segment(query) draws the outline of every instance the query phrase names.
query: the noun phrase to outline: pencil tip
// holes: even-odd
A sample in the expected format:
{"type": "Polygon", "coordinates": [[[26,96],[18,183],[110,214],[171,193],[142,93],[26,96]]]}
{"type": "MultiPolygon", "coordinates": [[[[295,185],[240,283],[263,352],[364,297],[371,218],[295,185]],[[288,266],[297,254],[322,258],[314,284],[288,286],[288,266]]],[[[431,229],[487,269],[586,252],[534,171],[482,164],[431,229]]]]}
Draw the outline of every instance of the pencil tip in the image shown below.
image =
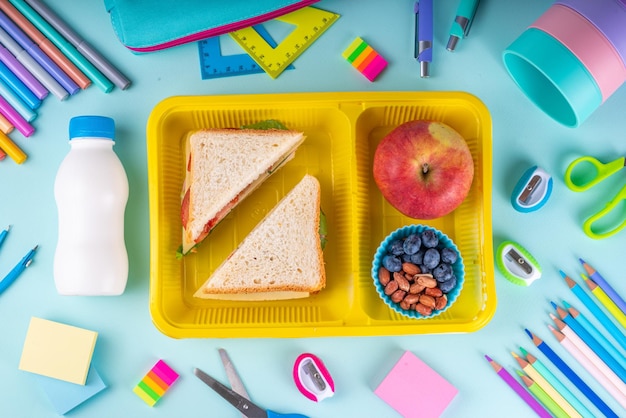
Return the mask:
{"type": "Polygon", "coordinates": [[[485,354],[484,356],[490,363],[492,360],[492,358],[488,355],[485,354]]]}
{"type": "Polygon", "coordinates": [[[520,351],[521,351],[522,355],[527,356],[528,354],[528,353],[523,347],[519,347],[520,351]]]}
{"type": "Polygon", "coordinates": [[[560,275],[564,278],[568,277],[567,276],[566,273],[562,270],[559,270],[560,275]]]}
{"type": "Polygon", "coordinates": [[[581,258],[579,258],[579,262],[584,265],[585,264],[586,264],[584,260],[581,258]]]}
{"type": "Polygon", "coordinates": [[[566,301],[562,300],[562,303],[566,309],[568,309],[572,306],[566,301]]]}
{"type": "Polygon", "coordinates": [[[551,304],[553,308],[557,309],[558,307],[555,302],[551,301],[550,300],[550,304],[551,304]]]}
{"type": "Polygon", "coordinates": [[[524,330],[528,336],[532,339],[533,337],[532,331],[531,333],[528,329],[525,328],[524,330]]]}

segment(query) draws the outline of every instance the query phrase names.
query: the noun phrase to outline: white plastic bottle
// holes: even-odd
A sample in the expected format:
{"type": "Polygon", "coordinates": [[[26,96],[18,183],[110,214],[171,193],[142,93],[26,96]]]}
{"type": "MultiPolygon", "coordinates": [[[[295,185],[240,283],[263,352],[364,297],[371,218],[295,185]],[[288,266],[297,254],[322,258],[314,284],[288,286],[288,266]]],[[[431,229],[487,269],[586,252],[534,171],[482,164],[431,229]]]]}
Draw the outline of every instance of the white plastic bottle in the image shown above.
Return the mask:
{"type": "Polygon", "coordinates": [[[129,193],[128,179],[120,160],[113,150],[115,127],[113,119],[101,116],[79,116],[71,119],[69,124],[70,150],[58,169],[54,186],[54,192],[58,213],[58,237],[53,270],[55,285],[59,295],[119,295],[124,292],[128,277],[128,257],[124,237],[124,215],[129,193]]]}

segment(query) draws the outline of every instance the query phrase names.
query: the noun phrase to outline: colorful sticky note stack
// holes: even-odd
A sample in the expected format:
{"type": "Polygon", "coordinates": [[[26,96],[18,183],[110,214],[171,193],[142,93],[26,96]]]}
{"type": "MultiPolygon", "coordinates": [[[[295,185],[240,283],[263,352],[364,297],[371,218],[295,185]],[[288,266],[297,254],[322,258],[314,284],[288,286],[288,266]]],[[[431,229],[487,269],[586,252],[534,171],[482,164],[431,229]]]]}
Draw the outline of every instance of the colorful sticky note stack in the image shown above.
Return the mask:
{"type": "Polygon", "coordinates": [[[343,53],[342,56],[369,80],[373,82],[383,69],[387,66],[387,62],[383,57],[361,38],[357,37],[343,53]]]}
{"type": "Polygon", "coordinates": [[[439,417],[458,392],[456,388],[411,352],[406,351],[376,389],[374,393],[387,403],[405,418],[434,418],[439,417]]]}
{"type": "Polygon", "coordinates": [[[159,360],[137,385],[135,387],[133,391],[150,406],[154,406],[157,402],[177,379],[179,376],[173,369],[162,360],[159,360]]]}
{"type": "Polygon", "coordinates": [[[98,333],[92,331],[44,319],[33,317],[30,322],[25,341],[18,369],[34,373],[38,383],[49,399],[55,410],[60,414],[66,413],[106,388],[106,384],[102,380],[91,361],[98,333]]]}

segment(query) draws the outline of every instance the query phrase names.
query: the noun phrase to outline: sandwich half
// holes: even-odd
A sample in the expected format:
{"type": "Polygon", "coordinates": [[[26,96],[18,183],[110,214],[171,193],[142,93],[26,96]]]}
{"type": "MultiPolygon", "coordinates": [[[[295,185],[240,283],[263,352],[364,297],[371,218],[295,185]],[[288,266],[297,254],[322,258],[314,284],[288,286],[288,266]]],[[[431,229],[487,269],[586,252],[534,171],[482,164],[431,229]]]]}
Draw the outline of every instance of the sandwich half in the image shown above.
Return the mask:
{"type": "Polygon", "coordinates": [[[272,300],[291,299],[307,297],[325,287],[326,278],[320,233],[320,198],[321,194],[319,181],[314,176],[305,175],[303,179],[279,201],[277,205],[262,219],[229,256],[213,273],[205,283],[193,295],[199,298],[234,300],[272,300]]]}
{"type": "Polygon", "coordinates": [[[182,255],[186,254],[205,239],[216,225],[241,201],[259,186],[264,180],[295,156],[295,151],[305,138],[302,132],[277,129],[207,129],[193,132],[188,136],[186,146],[186,171],[181,209],[181,217],[183,232],[182,255]]]}

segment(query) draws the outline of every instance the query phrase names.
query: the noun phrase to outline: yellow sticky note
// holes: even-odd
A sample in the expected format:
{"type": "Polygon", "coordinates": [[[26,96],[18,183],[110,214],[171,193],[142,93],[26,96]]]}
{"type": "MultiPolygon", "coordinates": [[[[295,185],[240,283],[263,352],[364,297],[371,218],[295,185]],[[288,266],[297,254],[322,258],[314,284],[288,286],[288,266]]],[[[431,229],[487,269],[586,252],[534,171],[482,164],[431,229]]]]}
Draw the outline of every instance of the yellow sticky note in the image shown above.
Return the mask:
{"type": "Polygon", "coordinates": [[[18,369],[82,385],[85,384],[98,333],[96,332],[32,316],[26,337],[18,369]]]}

